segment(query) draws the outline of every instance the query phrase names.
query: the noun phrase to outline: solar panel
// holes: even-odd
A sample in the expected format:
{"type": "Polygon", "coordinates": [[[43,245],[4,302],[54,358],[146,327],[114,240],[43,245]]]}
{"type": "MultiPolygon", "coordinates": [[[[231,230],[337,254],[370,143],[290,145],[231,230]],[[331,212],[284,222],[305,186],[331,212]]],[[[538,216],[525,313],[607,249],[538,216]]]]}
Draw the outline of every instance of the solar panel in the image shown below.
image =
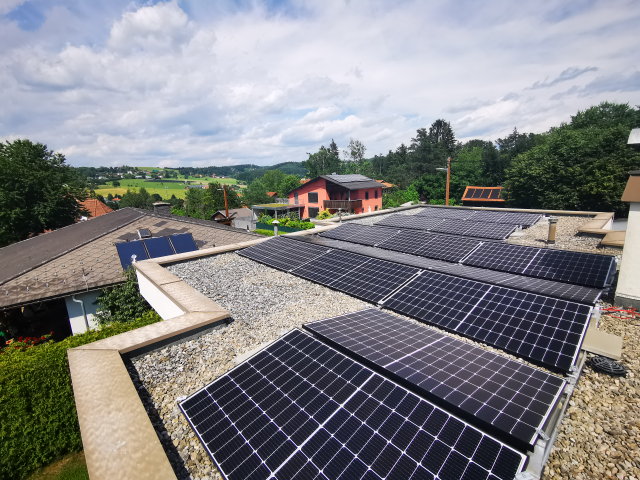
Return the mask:
{"type": "Polygon", "coordinates": [[[476,215],[476,211],[473,210],[463,209],[435,208],[423,208],[416,216],[423,216],[433,218],[444,218],[466,220],[472,219],[476,215]]]}
{"type": "Polygon", "coordinates": [[[400,230],[391,228],[367,226],[365,228],[346,238],[345,240],[349,242],[372,246],[384,241],[396,235],[400,230]]]}
{"type": "Polygon", "coordinates": [[[237,251],[238,254],[245,257],[284,271],[289,271],[298,267],[327,252],[327,249],[316,245],[297,242],[280,237],[275,237],[247,248],[237,251]]]}
{"type": "Polygon", "coordinates": [[[505,239],[516,229],[515,225],[477,222],[466,221],[454,219],[445,219],[443,222],[430,229],[434,232],[442,233],[492,239],[505,239]]]}
{"type": "Polygon", "coordinates": [[[417,393],[485,428],[495,429],[509,444],[518,448],[532,448],[564,389],[566,383],[557,377],[513,360],[376,309],[368,309],[303,325],[306,329],[333,345],[337,345],[350,356],[364,362],[382,374],[402,383],[417,393]]]}
{"type": "Polygon", "coordinates": [[[587,328],[591,310],[589,306],[579,304],[499,287],[492,287],[456,331],[502,349],[515,355],[525,357],[542,364],[555,367],[568,372],[575,362],[587,328]]]}
{"type": "Polygon", "coordinates": [[[376,245],[377,247],[396,251],[409,253],[413,253],[423,246],[427,244],[432,240],[432,236],[424,231],[406,230],[400,230],[398,234],[376,245]]]}
{"type": "Polygon", "coordinates": [[[419,276],[384,302],[384,306],[391,309],[470,337],[551,368],[568,372],[575,362],[589,321],[591,310],[589,306],[481,283],[432,272],[422,272],[419,276]]]}
{"type": "Polygon", "coordinates": [[[149,238],[142,241],[145,245],[149,256],[149,258],[156,258],[165,256],[174,255],[175,253],[167,237],[155,237],[153,238],[149,238]]]}
{"type": "Polygon", "coordinates": [[[133,261],[132,256],[136,256],[135,260],[138,261],[145,260],[149,258],[142,241],[133,241],[131,242],[118,243],[115,245],[121,262],[122,268],[125,270],[131,266],[133,261]]]}
{"type": "Polygon", "coordinates": [[[415,215],[397,215],[391,215],[380,221],[375,224],[377,226],[384,226],[413,229],[418,230],[427,230],[431,229],[435,226],[445,221],[442,219],[438,219],[426,218],[415,215]]]}
{"type": "Polygon", "coordinates": [[[473,218],[474,221],[500,223],[516,225],[530,226],[536,223],[541,218],[541,214],[510,212],[484,211],[478,211],[473,218]]]}
{"type": "Polygon", "coordinates": [[[367,227],[363,225],[352,223],[345,223],[330,230],[320,233],[319,235],[327,238],[331,238],[341,240],[345,240],[349,237],[362,231],[366,230],[367,227]]]}
{"type": "Polygon", "coordinates": [[[297,241],[325,246],[328,248],[339,249],[414,267],[433,271],[519,290],[572,301],[579,303],[595,304],[602,294],[601,289],[524,276],[465,265],[451,263],[439,260],[426,258],[399,252],[358,245],[351,243],[314,236],[299,236],[291,238],[297,241]]]}
{"type": "Polygon", "coordinates": [[[464,264],[485,268],[522,274],[539,252],[540,249],[523,246],[500,243],[485,243],[472,253],[464,262],[464,264]]]}
{"type": "Polygon", "coordinates": [[[548,249],[543,250],[536,256],[528,267],[524,270],[524,274],[559,281],[603,288],[611,282],[610,273],[615,260],[614,256],[592,254],[548,249]]]}
{"type": "Polygon", "coordinates": [[[339,250],[333,250],[325,255],[295,269],[291,273],[341,291],[348,294],[373,302],[378,302],[390,294],[419,272],[419,269],[393,263],[339,250]]]}
{"type": "Polygon", "coordinates": [[[191,234],[189,233],[183,233],[181,234],[175,234],[170,236],[169,238],[171,242],[176,253],[184,253],[199,250],[195,243],[191,234]]]}
{"type": "Polygon", "coordinates": [[[482,244],[482,241],[467,238],[455,237],[443,235],[431,235],[431,241],[415,250],[414,254],[417,255],[453,262],[461,261],[482,244]]]}
{"type": "Polygon", "coordinates": [[[179,404],[181,409],[225,479],[343,479],[347,480],[388,478],[399,479],[420,478],[493,479],[510,480],[524,468],[525,456],[394,383],[298,330],[294,330],[179,404]]]}

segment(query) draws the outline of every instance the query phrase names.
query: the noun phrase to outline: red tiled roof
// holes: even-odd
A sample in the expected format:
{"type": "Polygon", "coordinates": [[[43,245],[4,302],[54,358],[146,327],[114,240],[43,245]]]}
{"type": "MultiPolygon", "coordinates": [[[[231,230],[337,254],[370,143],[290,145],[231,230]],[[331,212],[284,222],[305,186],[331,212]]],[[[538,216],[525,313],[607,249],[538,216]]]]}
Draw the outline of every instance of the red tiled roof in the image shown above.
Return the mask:
{"type": "Polygon", "coordinates": [[[272,196],[270,197],[274,197],[277,196],[277,192],[267,192],[267,195],[272,196]]]}
{"type": "Polygon", "coordinates": [[[80,202],[86,210],[89,210],[91,219],[100,216],[113,211],[112,209],[100,201],[96,199],[87,199],[86,201],[80,202]]]}
{"type": "Polygon", "coordinates": [[[299,182],[302,184],[308,183],[311,179],[301,179],[299,182]]]}
{"type": "Polygon", "coordinates": [[[378,182],[382,184],[385,188],[389,188],[396,187],[396,185],[386,182],[382,180],[375,180],[378,182]]]}

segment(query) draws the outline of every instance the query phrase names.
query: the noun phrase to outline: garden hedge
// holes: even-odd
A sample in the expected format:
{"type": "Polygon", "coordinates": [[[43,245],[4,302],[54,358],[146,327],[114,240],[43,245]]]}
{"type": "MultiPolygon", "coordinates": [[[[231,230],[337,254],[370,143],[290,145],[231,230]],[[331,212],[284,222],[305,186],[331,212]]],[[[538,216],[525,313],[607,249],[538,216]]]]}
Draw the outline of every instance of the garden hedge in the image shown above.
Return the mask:
{"type": "Polygon", "coordinates": [[[116,323],[57,342],[50,342],[30,347],[10,345],[0,352],[0,479],[23,479],[34,470],[47,464],[59,456],[83,449],[70,377],[66,350],[157,322],[162,319],[152,311],[128,323],[116,323]]]}

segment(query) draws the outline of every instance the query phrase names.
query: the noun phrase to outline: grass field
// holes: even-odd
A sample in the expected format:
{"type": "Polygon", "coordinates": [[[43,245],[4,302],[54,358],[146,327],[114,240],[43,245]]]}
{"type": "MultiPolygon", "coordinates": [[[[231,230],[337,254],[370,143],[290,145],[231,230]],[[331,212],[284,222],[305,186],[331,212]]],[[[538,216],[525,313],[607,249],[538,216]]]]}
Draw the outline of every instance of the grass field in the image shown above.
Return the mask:
{"type": "MultiPolygon", "coordinates": [[[[155,193],[160,195],[164,200],[169,199],[173,195],[180,199],[185,198],[186,192],[184,183],[162,182],[151,182],[141,179],[122,179],[120,182],[120,187],[113,187],[109,181],[107,185],[101,185],[95,192],[105,197],[110,193],[114,196],[120,196],[126,193],[128,189],[134,192],[138,192],[140,188],[144,187],[150,195],[155,193]]],[[[225,184],[232,185],[236,184],[238,180],[231,178],[214,178],[210,177],[196,178],[192,177],[188,179],[191,185],[198,184],[207,184],[213,181],[225,184]]],[[[183,180],[183,177],[177,180],[183,180]]]]}

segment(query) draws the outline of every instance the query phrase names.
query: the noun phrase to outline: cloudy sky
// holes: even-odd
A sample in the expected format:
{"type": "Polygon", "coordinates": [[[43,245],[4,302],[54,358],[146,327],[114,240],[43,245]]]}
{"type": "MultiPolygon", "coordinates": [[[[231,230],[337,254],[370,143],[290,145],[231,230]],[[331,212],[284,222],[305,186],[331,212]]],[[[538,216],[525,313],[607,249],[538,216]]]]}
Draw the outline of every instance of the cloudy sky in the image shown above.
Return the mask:
{"type": "Polygon", "coordinates": [[[428,126],[437,118],[450,120],[459,139],[483,138],[492,141],[516,128],[524,132],[541,132],[570,118],[575,112],[605,100],[640,104],[640,4],[637,0],[439,1],[316,0],[214,1],[181,0],[141,3],[125,0],[0,0],[0,140],[27,138],[64,153],[71,165],[204,166],[249,163],[270,165],[284,161],[301,161],[334,138],[339,147],[346,147],[350,137],[363,141],[370,157],[409,142],[417,128],[428,126]]]}

